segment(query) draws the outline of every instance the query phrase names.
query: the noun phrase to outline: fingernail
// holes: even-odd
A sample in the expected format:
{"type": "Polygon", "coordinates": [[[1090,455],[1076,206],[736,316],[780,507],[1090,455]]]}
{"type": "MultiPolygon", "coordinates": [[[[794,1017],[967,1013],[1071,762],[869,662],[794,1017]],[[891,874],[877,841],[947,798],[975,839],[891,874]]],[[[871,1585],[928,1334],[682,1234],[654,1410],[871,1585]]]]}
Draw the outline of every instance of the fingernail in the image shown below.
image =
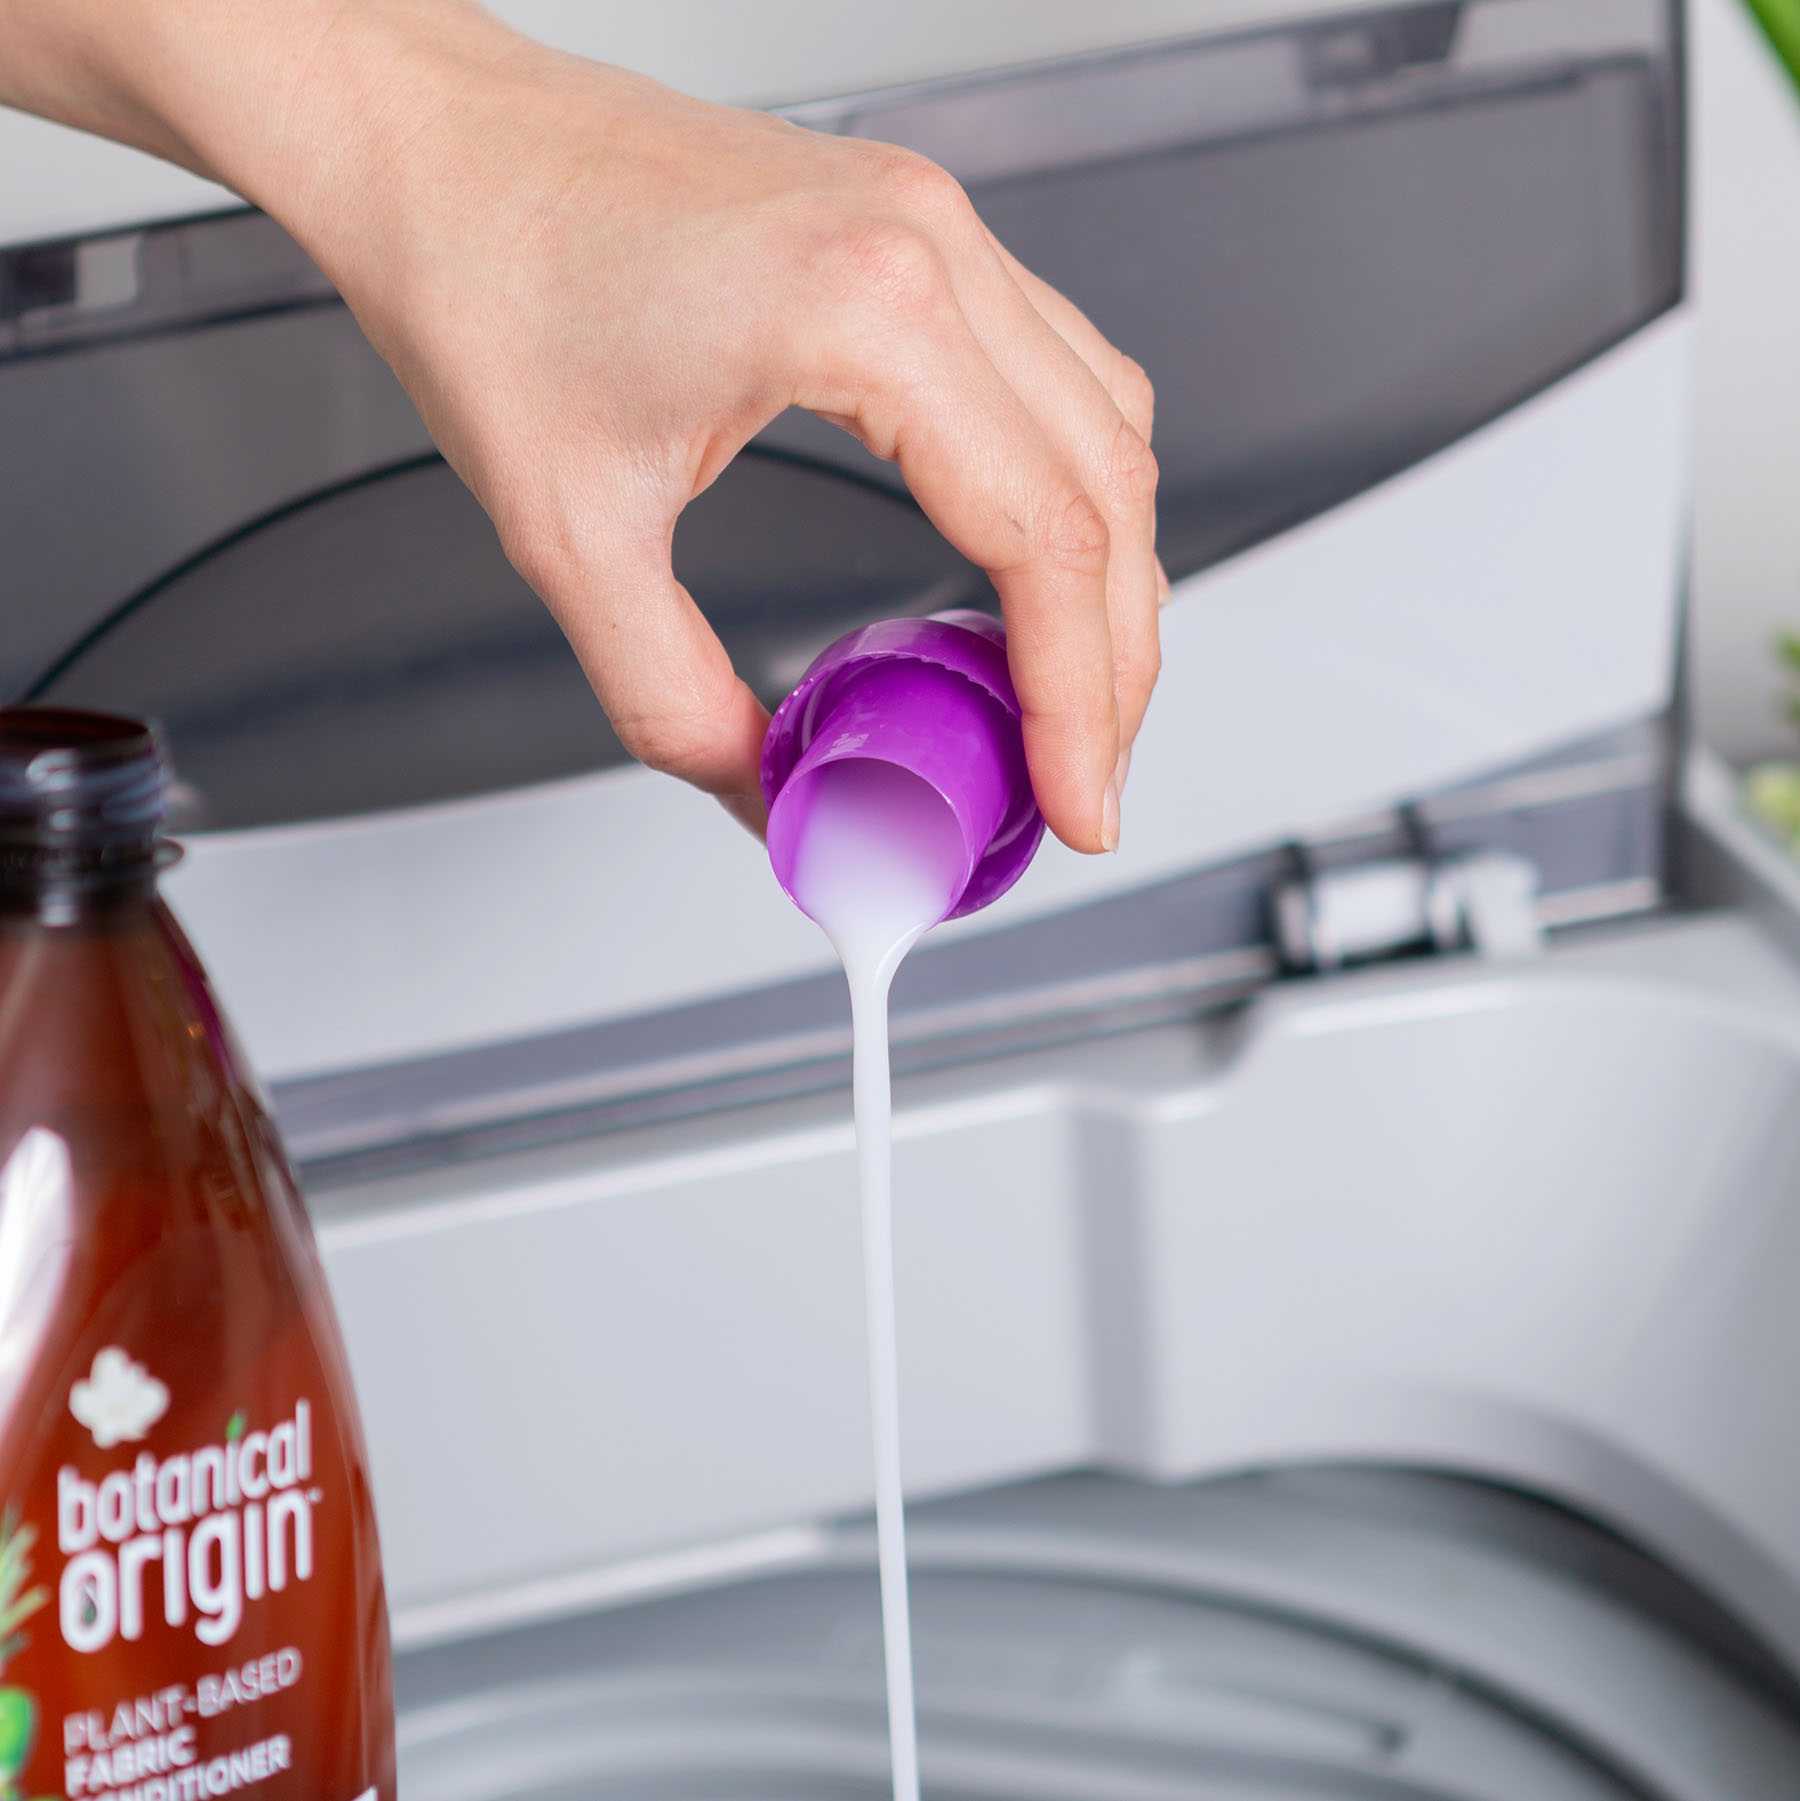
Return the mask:
{"type": "Polygon", "coordinates": [[[1119,784],[1116,778],[1109,782],[1104,796],[1101,830],[1102,848],[1109,853],[1117,850],[1120,833],[1120,797],[1119,784]]]}
{"type": "Polygon", "coordinates": [[[1120,753],[1115,769],[1112,785],[1114,790],[1121,800],[1128,781],[1132,756],[1132,747],[1128,746],[1120,753]]]}

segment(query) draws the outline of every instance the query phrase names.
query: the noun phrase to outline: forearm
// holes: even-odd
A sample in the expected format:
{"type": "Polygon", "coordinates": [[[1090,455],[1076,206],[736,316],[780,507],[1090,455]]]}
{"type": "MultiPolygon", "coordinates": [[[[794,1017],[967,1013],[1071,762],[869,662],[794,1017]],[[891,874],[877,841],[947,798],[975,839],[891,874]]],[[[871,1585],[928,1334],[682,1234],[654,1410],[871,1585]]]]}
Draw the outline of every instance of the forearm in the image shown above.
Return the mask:
{"type": "Polygon", "coordinates": [[[478,68],[504,59],[521,40],[465,0],[0,0],[0,102],[146,150],[230,187],[308,239],[359,180],[359,170],[405,139],[415,122],[478,68]]]}
{"type": "Polygon", "coordinates": [[[509,555],[555,612],[627,749],[706,788],[754,823],[766,714],[670,565],[677,517],[760,428],[792,405],[819,413],[898,465],[924,512],[964,556],[992,573],[1005,612],[1034,785],[1051,828],[1080,850],[1114,849],[1126,757],[1156,678],[1158,593],[1149,381],[1070,304],[1006,255],[951,177],[916,155],[687,98],[644,78],[542,48],[464,0],[0,0],[0,100],[127,141],[217,179],[275,217],[321,265],[405,386],[442,452],[489,512],[509,555]]]}

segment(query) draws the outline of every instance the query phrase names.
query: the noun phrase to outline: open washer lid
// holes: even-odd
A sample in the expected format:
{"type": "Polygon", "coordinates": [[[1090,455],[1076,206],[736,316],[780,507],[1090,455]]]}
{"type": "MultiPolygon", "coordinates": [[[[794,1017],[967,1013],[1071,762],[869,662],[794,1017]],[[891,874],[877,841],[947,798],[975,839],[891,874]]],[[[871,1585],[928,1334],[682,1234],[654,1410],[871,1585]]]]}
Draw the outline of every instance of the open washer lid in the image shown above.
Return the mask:
{"type": "MultiPolygon", "coordinates": [[[[244,829],[356,816],[476,796],[615,767],[627,761],[557,625],[507,561],[492,527],[448,464],[428,455],[376,470],[275,508],[158,576],[66,649],[35,686],[40,697],[156,716],[175,750],[185,803],[183,829],[244,829]]],[[[734,664],[767,705],[777,702],[831,637],[883,617],[992,602],[985,581],[946,544],[908,500],[850,470],[754,444],[684,514],[675,536],[675,573],[706,605],[734,664]]]]}
{"type": "MultiPolygon", "coordinates": [[[[1233,1480],[1164,1491],[1100,1477],[1069,1478],[915,1510],[912,1551],[924,1777],[933,1801],[1722,1801],[1788,1801],[1800,1786],[1800,1727],[1791,1687],[1706,1602],[1659,1566],[1569,1515],[1469,1482],[1409,1473],[1343,1470],[1233,1480]]],[[[815,1567],[401,1659],[402,1781],[412,1801],[802,1801],[888,1795],[875,1587],[862,1534],[849,1529],[822,1539],[815,1567]]]]}
{"type": "MultiPolygon", "coordinates": [[[[956,930],[983,934],[1142,890],[1663,717],[1671,701],[1685,512],[1679,12],[1670,0],[1416,2],[793,106],[813,127],[907,144],[947,163],[998,235],[1143,361],[1158,386],[1159,540],[1180,591],[1164,622],[1165,675],[1137,754],[1119,857],[1044,856],[1006,901],[956,930]]],[[[816,973],[829,955],[706,801],[623,767],[547,622],[535,617],[470,499],[432,466],[419,419],[318,273],[267,219],[245,213],[0,253],[0,473],[10,588],[0,690],[161,716],[206,831],[169,889],[264,1072],[278,1081],[365,1070],[650,1015],[816,973]]],[[[859,445],[816,420],[783,415],[683,525],[684,572],[766,694],[842,624],[962,598],[968,578],[859,445]]],[[[1587,832],[1625,849],[1569,886],[1654,880],[1632,833],[1587,832]]],[[[1258,949],[1233,929],[1204,935],[1231,956],[1258,949]]]]}

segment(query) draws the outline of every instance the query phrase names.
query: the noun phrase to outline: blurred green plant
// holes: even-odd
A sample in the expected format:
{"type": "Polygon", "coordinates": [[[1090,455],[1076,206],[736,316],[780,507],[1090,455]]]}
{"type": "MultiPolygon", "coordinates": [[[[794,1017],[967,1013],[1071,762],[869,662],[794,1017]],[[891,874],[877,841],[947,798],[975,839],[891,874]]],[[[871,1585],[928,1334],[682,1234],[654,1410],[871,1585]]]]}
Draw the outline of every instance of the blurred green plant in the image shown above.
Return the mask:
{"type": "MultiPolygon", "coordinates": [[[[1791,851],[1800,858],[1800,759],[1776,759],[1753,768],[1746,778],[1745,794],[1750,810],[1788,844],[1791,851]]],[[[1800,730],[1800,632],[1784,633],[1777,642],[1777,653],[1788,674],[1793,687],[1786,701],[1786,713],[1791,722],[1800,730]]]]}
{"type": "Polygon", "coordinates": [[[1800,88],[1800,0],[1746,0],[1749,8],[1774,51],[1796,84],[1800,88]]]}
{"type": "MultiPolygon", "coordinates": [[[[1785,841],[1795,856],[1800,858],[1800,758],[1770,761],[1749,771],[1744,790],[1749,809],[1785,841]]],[[[1745,0],[1750,11],[1775,54],[1800,91],[1800,0],[1745,0]]],[[[1776,650],[1794,685],[1785,705],[1789,719],[1800,729],[1800,631],[1781,635],[1776,650]]]]}

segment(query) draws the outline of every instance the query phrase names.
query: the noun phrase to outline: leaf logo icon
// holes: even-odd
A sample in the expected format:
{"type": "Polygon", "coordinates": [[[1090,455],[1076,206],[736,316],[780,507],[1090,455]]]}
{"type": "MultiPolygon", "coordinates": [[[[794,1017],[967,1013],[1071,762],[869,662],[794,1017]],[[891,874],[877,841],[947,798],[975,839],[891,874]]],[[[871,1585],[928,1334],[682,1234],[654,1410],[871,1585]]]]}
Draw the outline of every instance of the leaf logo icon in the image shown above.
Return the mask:
{"type": "Polygon", "coordinates": [[[105,1449],[126,1441],[141,1440],[149,1429],[167,1410],[171,1399],[167,1387],[119,1347],[106,1347],[97,1352],[89,1376],[73,1384],[69,1402],[71,1414],[90,1432],[97,1447],[105,1449]]]}

